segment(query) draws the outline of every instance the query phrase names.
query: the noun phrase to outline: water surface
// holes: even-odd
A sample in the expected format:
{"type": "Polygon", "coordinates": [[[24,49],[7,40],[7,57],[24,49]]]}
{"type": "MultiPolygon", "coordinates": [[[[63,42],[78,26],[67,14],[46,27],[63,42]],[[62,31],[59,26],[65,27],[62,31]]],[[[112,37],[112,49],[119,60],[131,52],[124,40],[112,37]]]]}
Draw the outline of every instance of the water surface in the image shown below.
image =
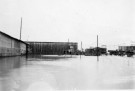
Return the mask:
{"type": "Polygon", "coordinates": [[[97,62],[97,57],[93,56],[63,56],[55,56],[57,55],[52,56],[48,55],[49,56],[29,56],[27,59],[25,56],[19,57],[21,56],[14,57],[0,58],[0,91],[43,91],[47,89],[52,90],[74,90],[74,89],[78,90],[103,89],[135,89],[135,59],[134,57],[128,58],[129,57],[109,56],[103,56],[99,57],[99,59],[97,62]]]}

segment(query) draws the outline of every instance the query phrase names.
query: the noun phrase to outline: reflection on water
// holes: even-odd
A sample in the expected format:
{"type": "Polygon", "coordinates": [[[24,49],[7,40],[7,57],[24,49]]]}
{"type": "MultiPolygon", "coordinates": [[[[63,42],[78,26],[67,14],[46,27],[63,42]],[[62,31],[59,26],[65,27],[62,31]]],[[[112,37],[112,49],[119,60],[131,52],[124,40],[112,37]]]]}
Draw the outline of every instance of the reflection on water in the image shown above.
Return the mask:
{"type": "Polygon", "coordinates": [[[21,67],[21,64],[22,66],[25,61],[26,63],[25,59],[26,61],[25,57],[8,57],[6,58],[0,58],[0,91],[10,91],[10,88],[12,88],[12,83],[11,83],[13,79],[12,80],[11,74],[13,70],[18,69],[21,67]]]}
{"type": "Polygon", "coordinates": [[[34,56],[32,55],[27,58],[25,56],[19,57],[14,57],[0,58],[0,91],[43,91],[47,89],[64,90],[71,90],[76,89],[80,90],[97,89],[135,89],[135,58],[131,58],[114,56],[101,56],[97,58],[98,57],[90,56],[81,56],[81,60],[79,56],[72,56],[72,57],[67,55],[65,56],[47,55],[49,56],[41,55],[43,56],[38,55],[34,56]]]}

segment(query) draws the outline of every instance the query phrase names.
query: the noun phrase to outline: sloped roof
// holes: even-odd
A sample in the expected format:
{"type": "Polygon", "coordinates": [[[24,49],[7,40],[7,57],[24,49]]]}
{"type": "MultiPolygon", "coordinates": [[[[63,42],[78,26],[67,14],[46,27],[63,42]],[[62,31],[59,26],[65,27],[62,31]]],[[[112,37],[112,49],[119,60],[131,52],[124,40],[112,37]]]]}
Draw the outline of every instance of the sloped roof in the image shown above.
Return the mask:
{"type": "Polygon", "coordinates": [[[23,43],[26,44],[27,44],[27,43],[23,41],[13,37],[1,31],[0,32],[1,34],[10,38],[23,43]]]}

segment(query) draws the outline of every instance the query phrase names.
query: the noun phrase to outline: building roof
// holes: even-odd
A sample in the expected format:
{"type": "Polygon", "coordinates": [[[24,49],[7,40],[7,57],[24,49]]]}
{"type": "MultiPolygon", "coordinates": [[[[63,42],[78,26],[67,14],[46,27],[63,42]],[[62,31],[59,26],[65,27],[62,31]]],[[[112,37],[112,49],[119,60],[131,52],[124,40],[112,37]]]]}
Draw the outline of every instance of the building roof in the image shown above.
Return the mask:
{"type": "Polygon", "coordinates": [[[26,44],[27,44],[27,43],[23,41],[13,37],[1,31],[0,32],[1,34],[10,38],[23,43],[26,44]]]}
{"type": "Polygon", "coordinates": [[[78,44],[77,42],[45,42],[33,41],[26,41],[24,42],[31,43],[68,43],[71,44],[69,43],[78,44]]]}

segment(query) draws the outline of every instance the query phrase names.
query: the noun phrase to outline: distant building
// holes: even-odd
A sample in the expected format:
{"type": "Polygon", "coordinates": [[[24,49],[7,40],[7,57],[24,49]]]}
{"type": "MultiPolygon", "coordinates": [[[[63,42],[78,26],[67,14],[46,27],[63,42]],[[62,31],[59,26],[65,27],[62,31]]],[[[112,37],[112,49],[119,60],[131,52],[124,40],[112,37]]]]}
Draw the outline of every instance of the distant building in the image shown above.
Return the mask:
{"type": "Polygon", "coordinates": [[[122,51],[129,57],[134,55],[135,53],[135,46],[119,46],[118,50],[121,51],[122,51]]]}
{"type": "Polygon", "coordinates": [[[135,46],[119,46],[117,50],[108,50],[109,54],[112,55],[117,55],[122,56],[127,55],[129,58],[129,56],[133,56],[135,53],[135,46]]]}
{"type": "Polygon", "coordinates": [[[24,42],[13,37],[12,37],[9,35],[0,31],[0,56],[10,56],[23,55],[27,53],[27,43],[24,42]]]}
{"type": "Polygon", "coordinates": [[[57,55],[72,54],[76,54],[78,47],[78,43],[74,42],[37,42],[30,41],[26,42],[29,44],[29,51],[30,49],[29,54],[37,54],[52,55],[57,55]]]}
{"type": "Polygon", "coordinates": [[[126,51],[134,52],[135,54],[135,46],[119,46],[118,50],[121,51],[123,51],[128,52],[126,51]]]}
{"type": "Polygon", "coordinates": [[[119,51],[117,50],[108,50],[110,56],[111,55],[119,55],[119,51]]]}
{"type": "Polygon", "coordinates": [[[88,56],[93,56],[102,55],[106,55],[107,53],[107,48],[96,47],[94,48],[90,48],[85,50],[85,55],[88,56]]]}

